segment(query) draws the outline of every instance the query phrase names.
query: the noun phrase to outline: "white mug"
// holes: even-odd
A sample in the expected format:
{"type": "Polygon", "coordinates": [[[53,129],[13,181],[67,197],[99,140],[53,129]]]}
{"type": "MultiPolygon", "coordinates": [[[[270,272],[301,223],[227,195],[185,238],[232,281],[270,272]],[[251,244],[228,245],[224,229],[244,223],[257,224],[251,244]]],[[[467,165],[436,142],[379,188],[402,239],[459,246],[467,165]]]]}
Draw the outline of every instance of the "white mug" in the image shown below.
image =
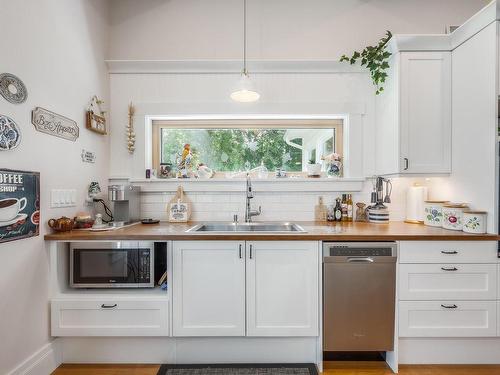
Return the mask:
{"type": "Polygon", "coordinates": [[[26,207],[27,201],[26,197],[20,199],[14,198],[8,198],[0,200],[0,222],[6,222],[11,220],[15,218],[19,213],[21,211],[26,207]]]}

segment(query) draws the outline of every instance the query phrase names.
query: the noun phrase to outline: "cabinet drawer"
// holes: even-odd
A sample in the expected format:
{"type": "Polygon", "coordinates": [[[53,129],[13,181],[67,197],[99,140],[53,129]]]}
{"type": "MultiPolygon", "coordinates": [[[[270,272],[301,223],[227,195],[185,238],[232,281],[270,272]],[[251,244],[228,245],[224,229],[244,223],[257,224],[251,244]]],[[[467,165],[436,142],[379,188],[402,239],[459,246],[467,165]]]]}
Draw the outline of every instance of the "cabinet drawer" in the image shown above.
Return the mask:
{"type": "Polygon", "coordinates": [[[168,322],[168,300],[131,300],[110,298],[110,299],[75,300],[61,299],[55,299],[51,301],[51,336],[165,336],[169,335],[168,322]]]}
{"type": "Polygon", "coordinates": [[[399,300],[455,300],[459,299],[470,300],[493,300],[497,298],[497,264],[400,264],[399,283],[399,300]]]}
{"type": "Polygon", "coordinates": [[[401,301],[399,304],[399,337],[483,337],[496,336],[497,332],[497,301],[401,301]]]}
{"type": "Polygon", "coordinates": [[[404,241],[400,243],[399,263],[498,263],[497,248],[497,243],[489,241],[414,241],[408,242],[404,241]]]}

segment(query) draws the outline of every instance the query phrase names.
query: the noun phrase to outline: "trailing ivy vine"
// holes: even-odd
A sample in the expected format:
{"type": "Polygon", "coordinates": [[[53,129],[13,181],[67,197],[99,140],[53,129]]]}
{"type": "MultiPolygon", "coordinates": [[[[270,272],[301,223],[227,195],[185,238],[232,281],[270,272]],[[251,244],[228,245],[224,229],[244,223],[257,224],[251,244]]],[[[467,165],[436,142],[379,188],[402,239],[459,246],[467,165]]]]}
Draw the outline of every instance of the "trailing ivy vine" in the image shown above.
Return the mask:
{"type": "Polygon", "coordinates": [[[345,55],[341,55],[340,62],[348,62],[352,65],[356,63],[361,58],[361,65],[367,67],[370,71],[371,77],[376,89],[376,95],[380,94],[384,89],[383,85],[388,75],[386,71],[389,67],[388,61],[392,53],[386,50],[387,45],[392,36],[392,32],[387,31],[384,37],[380,39],[379,43],[375,46],[368,46],[364,48],[362,52],[355,51],[351,57],[345,55]]]}

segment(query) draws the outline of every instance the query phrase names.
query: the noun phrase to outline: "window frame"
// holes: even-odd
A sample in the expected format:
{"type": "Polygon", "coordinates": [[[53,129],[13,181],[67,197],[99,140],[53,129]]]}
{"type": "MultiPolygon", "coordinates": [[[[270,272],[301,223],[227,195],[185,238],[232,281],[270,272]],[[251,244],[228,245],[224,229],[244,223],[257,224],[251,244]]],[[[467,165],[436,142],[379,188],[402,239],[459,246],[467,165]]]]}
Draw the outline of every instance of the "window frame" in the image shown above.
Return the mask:
{"type": "MultiPolygon", "coordinates": [[[[250,118],[212,119],[179,119],[151,118],[151,161],[153,169],[159,170],[161,161],[161,133],[162,129],[184,128],[191,129],[246,129],[250,128],[255,129],[264,128],[301,129],[305,128],[326,129],[335,129],[335,152],[344,157],[344,127],[346,122],[344,117],[318,119],[312,118],[288,119],[262,119],[258,118],[254,119],[250,118]]],[[[295,175],[307,176],[307,172],[289,172],[295,175]]],[[[222,175],[227,172],[221,172],[222,175]]]]}

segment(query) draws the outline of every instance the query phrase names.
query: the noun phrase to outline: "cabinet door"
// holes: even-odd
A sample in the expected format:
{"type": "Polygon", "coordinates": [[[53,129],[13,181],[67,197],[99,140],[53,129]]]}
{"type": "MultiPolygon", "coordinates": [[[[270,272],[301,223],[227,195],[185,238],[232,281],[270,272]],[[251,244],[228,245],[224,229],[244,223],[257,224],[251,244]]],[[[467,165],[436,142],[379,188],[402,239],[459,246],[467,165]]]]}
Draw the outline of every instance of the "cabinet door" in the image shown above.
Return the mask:
{"type": "Polygon", "coordinates": [[[400,142],[401,148],[400,173],[451,173],[451,52],[402,52],[401,57],[400,82],[400,142]]]}
{"type": "Polygon", "coordinates": [[[173,246],[173,276],[172,295],[173,311],[173,336],[245,336],[245,263],[244,242],[224,241],[174,241],[173,246]]]}
{"type": "Polygon", "coordinates": [[[318,270],[319,246],[317,242],[307,241],[255,241],[246,243],[247,251],[247,336],[318,336],[318,295],[319,291],[318,270]]]}

